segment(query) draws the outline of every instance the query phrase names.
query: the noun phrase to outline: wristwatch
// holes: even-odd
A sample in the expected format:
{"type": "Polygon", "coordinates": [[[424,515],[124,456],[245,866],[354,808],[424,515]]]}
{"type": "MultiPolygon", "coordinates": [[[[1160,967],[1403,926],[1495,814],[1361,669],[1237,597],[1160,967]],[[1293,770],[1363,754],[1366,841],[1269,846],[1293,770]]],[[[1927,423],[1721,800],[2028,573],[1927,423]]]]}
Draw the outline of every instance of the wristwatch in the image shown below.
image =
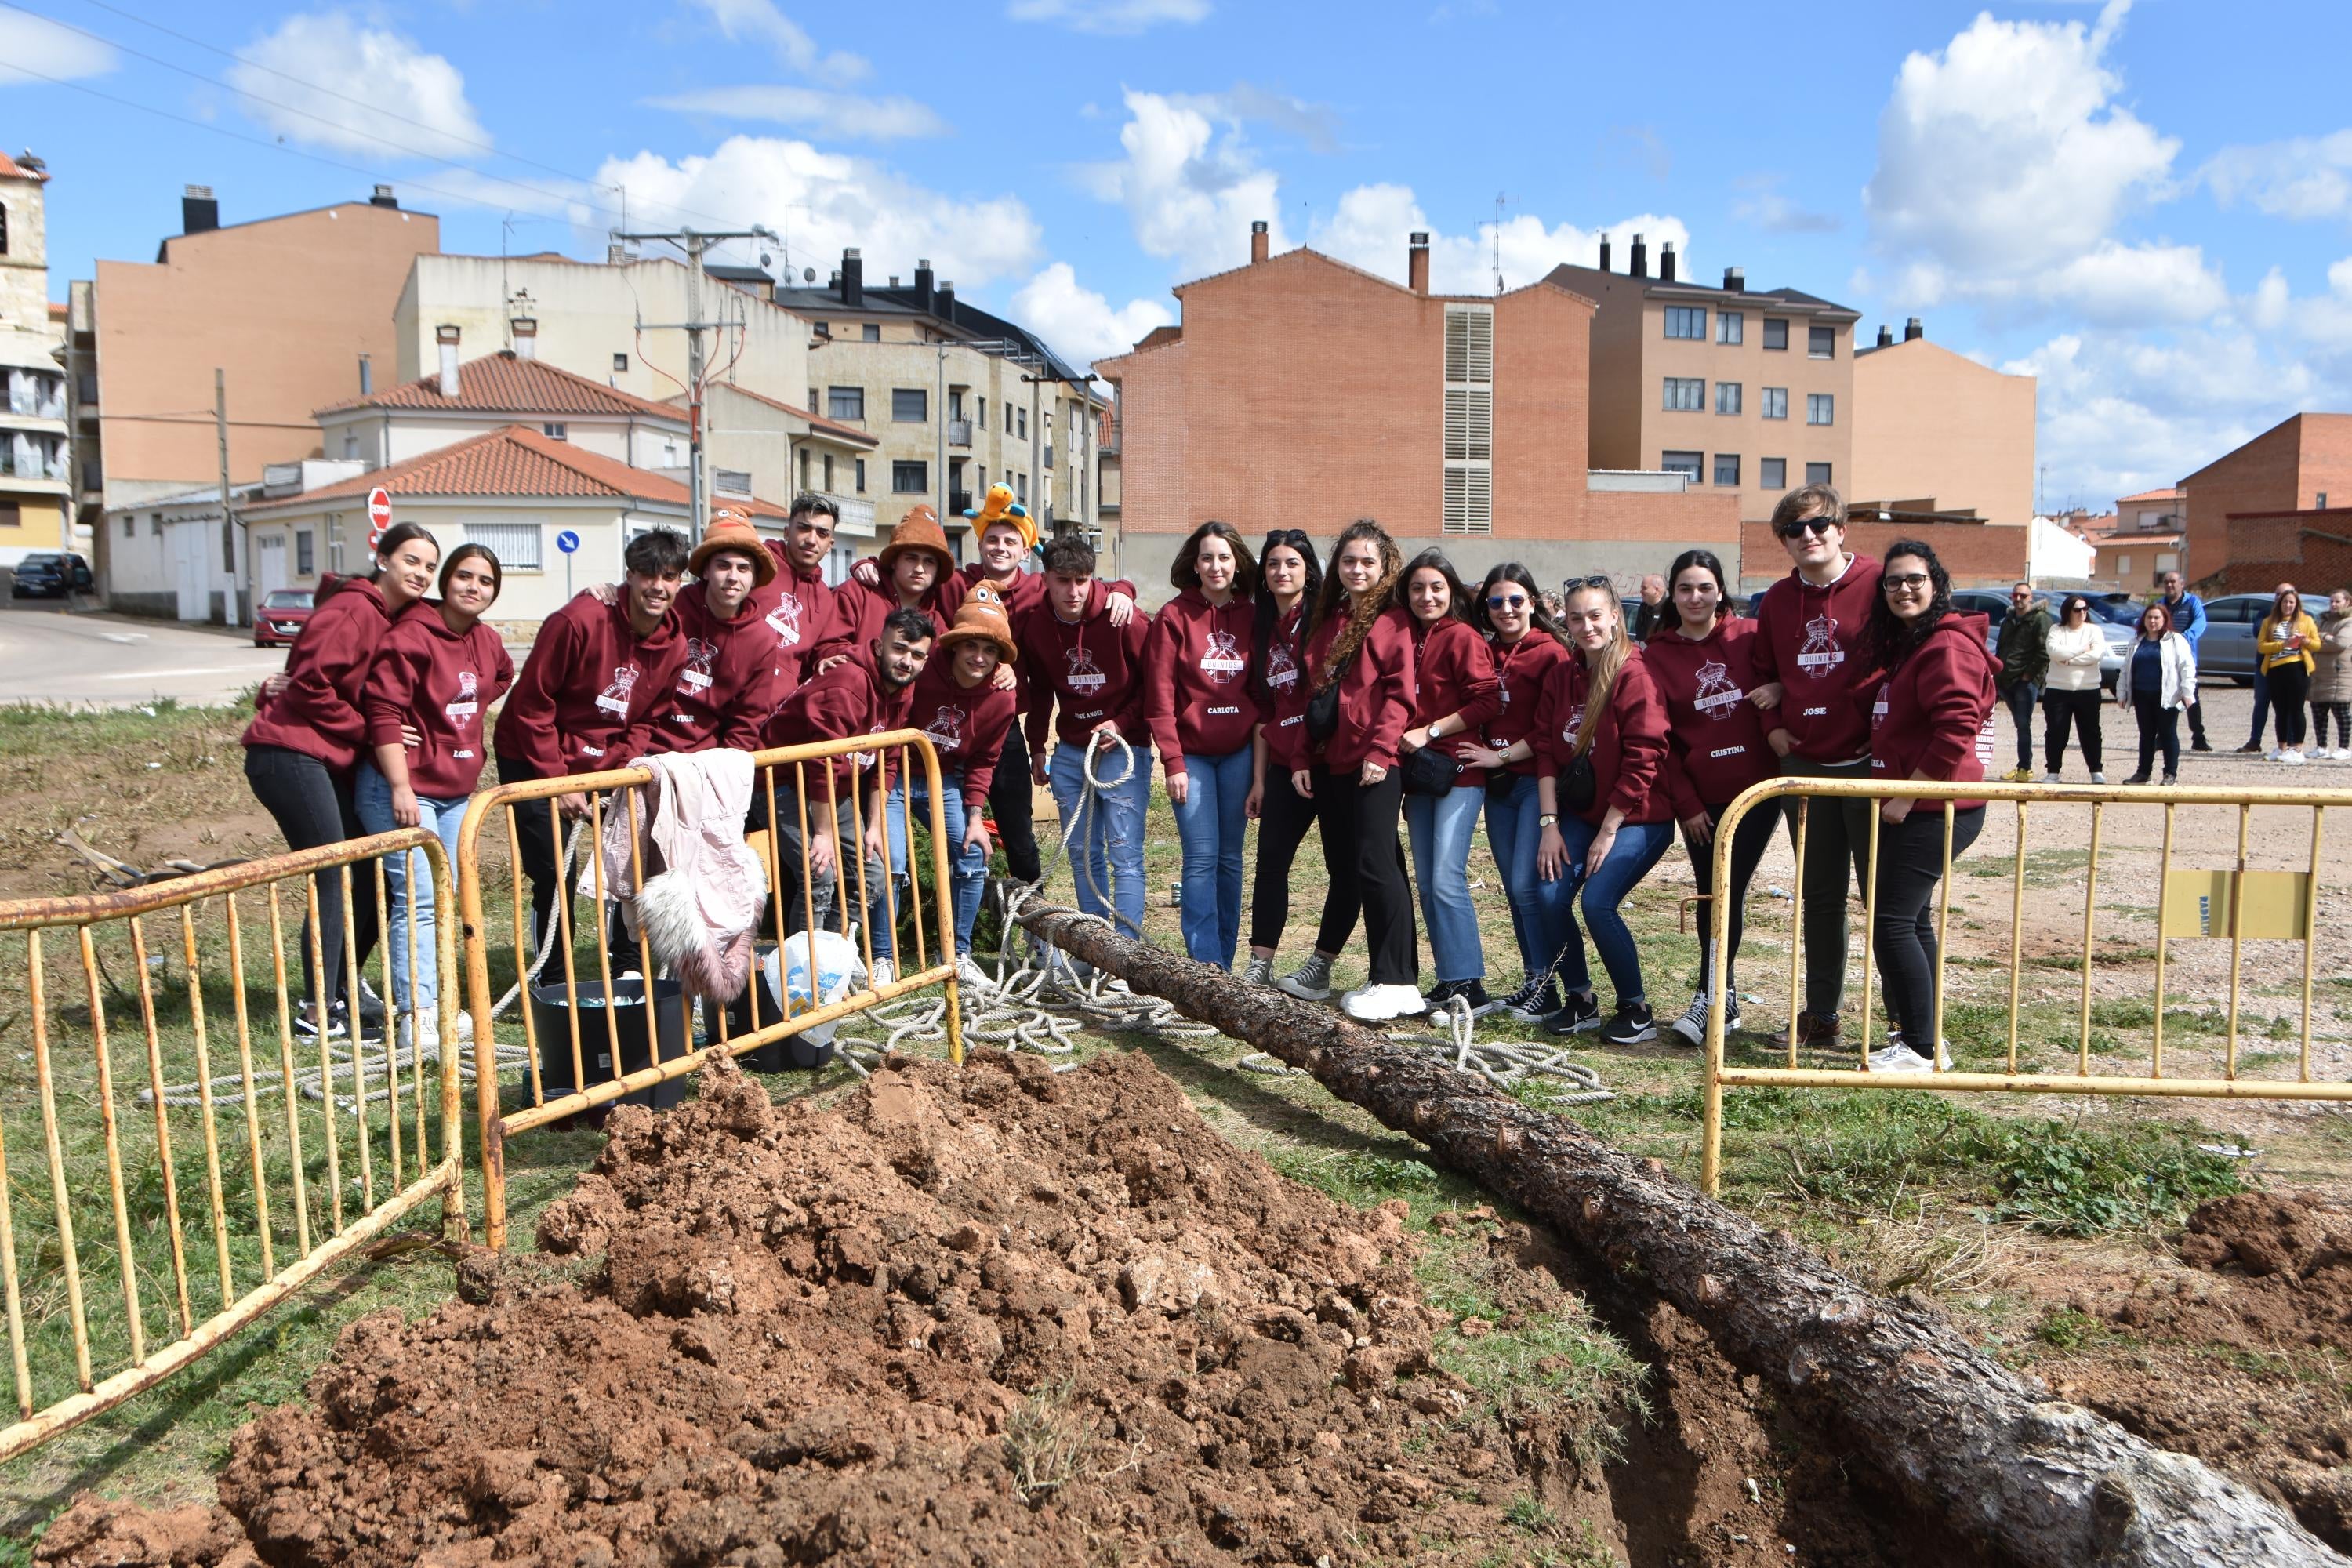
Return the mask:
{"type": "Polygon", "coordinates": [[[1548,827],[1556,826],[1559,819],[1557,814],[1540,814],[1537,820],[1539,827],[1548,827]]]}

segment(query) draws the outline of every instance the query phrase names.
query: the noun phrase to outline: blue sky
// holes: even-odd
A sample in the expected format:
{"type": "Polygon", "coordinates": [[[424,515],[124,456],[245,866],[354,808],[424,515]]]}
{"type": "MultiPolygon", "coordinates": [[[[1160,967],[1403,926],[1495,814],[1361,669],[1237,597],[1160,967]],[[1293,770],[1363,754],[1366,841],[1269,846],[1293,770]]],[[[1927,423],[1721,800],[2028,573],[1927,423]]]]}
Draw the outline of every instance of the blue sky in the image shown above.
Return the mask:
{"type": "Polygon", "coordinates": [[[2298,407],[2352,409],[2352,105],[2339,89],[2352,13],[2340,0],[1958,4],[1591,6],[1469,0],[1307,7],[1202,0],[1013,0],[823,11],[781,0],[392,0],[359,6],[28,0],[0,6],[0,140],[48,159],[52,294],[101,257],[144,259],[176,225],[183,184],[214,184],[229,222],[363,195],[380,178],[443,219],[446,248],[599,254],[625,198],[633,226],[765,225],[789,237],[791,267],[828,271],[844,245],[859,245],[874,279],[930,260],[965,296],[1022,317],[1077,357],[1106,355],[1175,313],[1169,286],[1245,257],[1249,221],[1400,279],[1407,229],[1433,229],[1441,288],[1492,288],[1500,194],[1502,276],[1515,288],[1562,259],[1590,260],[1596,232],[1675,240],[1692,277],[1741,265],[1754,285],[1793,284],[1859,309],[1864,334],[1916,313],[1946,346],[2041,376],[2041,455],[2053,507],[2171,481],[2298,407]]]}

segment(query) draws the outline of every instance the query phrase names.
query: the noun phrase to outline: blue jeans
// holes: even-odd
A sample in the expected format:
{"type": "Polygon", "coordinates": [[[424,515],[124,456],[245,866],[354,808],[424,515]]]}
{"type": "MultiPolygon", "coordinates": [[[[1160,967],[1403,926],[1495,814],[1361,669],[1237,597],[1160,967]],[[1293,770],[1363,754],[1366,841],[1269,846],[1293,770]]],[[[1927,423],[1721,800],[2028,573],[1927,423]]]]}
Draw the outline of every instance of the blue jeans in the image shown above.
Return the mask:
{"type": "MultiPolygon", "coordinates": [[[[943,768],[941,807],[945,831],[950,886],[955,925],[955,952],[960,956],[968,954],[986,882],[988,857],[964,840],[968,826],[960,773],[943,768]]],[[[892,877],[899,887],[898,908],[902,910],[912,893],[908,876],[908,834],[904,784],[894,789],[887,804],[887,826],[892,877]]],[[[919,820],[929,823],[929,790],[919,779],[915,782],[913,799],[919,820]]],[[[876,919],[876,954],[884,953],[880,920],[876,919]]]]}
{"type": "Polygon", "coordinates": [[[1582,866],[1598,827],[1578,816],[1563,816],[1559,825],[1567,851],[1568,869],[1559,879],[1540,883],[1542,898],[1551,904],[1565,935],[1558,974],[1569,991],[1582,993],[1591,989],[1583,944],[1575,915],[1580,888],[1586,926],[1622,1007],[1646,999],[1638,952],[1633,937],[1619,911],[1622,900],[1664,854],[1673,836],[1673,823],[1622,824],[1598,873],[1585,876],[1582,866]]]}
{"type": "Polygon", "coordinates": [[[1537,779],[1532,775],[1512,775],[1508,786],[1486,796],[1486,817],[1490,847],[1503,879],[1525,973],[1531,977],[1549,971],[1566,939],[1559,930],[1554,904],[1542,897],[1537,861],[1541,832],[1537,824],[1539,808],[1537,779]]]}
{"type": "MultiPolygon", "coordinates": [[[[1132,753],[1133,767],[1124,780],[1104,790],[1097,805],[1089,807],[1083,830],[1069,844],[1077,905],[1082,912],[1115,917],[1115,929],[1140,940],[1146,893],[1143,872],[1146,817],[1150,788],[1151,753],[1148,743],[1136,742],[1132,753]],[[1109,892],[1115,903],[1108,907],[1096,889],[1109,892]]],[[[1061,816],[1061,831],[1067,833],[1085,793],[1084,748],[1057,742],[1049,764],[1049,784],[1061,816]]],[[[1096,764],[1098,777],[1118,778],[1120,763],[1115,751],[1096,764]]]]}
{"type": "Polygon", "coordinates": [[[1172,806],[1181,844],[1181,890],[1180,925],[1188,953],[1192,959],[1231,970],[1239,939],[1244,838],[1247,827],[1244,807],[1253,775],[1253,751],[1247,746],[1223,756],[1186,753],[1187,801],[1172,806]]]}
{"type": "MultiPolygon", "coordinates": [[[[410,939],[412,923],[419,973],[414,978],[414,1010],[419,1019],[437,1019],[438,963],[436,915],[429,872],[422,850],[412,850],[383,859],[390,919],[383,939],[391,952],[394,1007],[404,1015],[411,1006],[410,939]],[[413,860],[422,895],[411,907],[410,864],[413,860]]],[[[362,762],[354,777],[355,805],[362,825],[370,835],[395,830],[390,783],[372,763],[362,762]]],[[[458,836],[469,796],[438,799],[418,795],[420,825],[436,834],[448,853],[454,895],[458,836]]],[[[353,898],[371,903],[373,900],[355,866],[353,898]]]]}
{"type": "Polygon", "coordinates": [[[1485,979],[1486,967],[1475,912],[1467,886],[1466,866],[1471,840],[1486,795],[1483,785],[1459,785],[1443,796],[1406,794],[1402,810],[1409,830],[1414,874],[1428,930],[1433,966],[1439,983],[1485,979]]]}

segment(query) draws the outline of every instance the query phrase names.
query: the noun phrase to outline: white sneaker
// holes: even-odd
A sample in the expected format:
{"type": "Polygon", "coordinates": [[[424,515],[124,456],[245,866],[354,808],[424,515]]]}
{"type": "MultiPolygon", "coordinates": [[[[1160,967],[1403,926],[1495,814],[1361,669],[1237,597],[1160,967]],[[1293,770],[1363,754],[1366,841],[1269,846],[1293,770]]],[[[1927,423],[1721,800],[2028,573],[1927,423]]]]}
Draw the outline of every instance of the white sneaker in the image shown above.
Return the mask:
{"type": "Polygon", "coordinates": [[[2052,785],[2063,784],[2062,773],[2053,771],[2045,773],[2040,782],[2046,785],[2052,785]]]}
{"type": "Polygon", "coordinates": [[[2306,758],[2299,748],[2285,748],[2280,752],[2279,759],[2282,763],[2297,765],[2305,763],[2306,758]]]}
{"type": "Polygon", "coordinates": [[[2273,747],[2263,752],[2263,760],[2270,762],[2278,762],[2284,759],[2282,749],[2273,747]]]}
{"type": "Polygon", "coordinates": [[[2341,761],[2352,760],[2352,748],[2339,747],[2335,749],[2329,753],[2331,760],[2341,761]]]}
{"type": "Polygon", "coordinates": [[[1906,1044],[1897,1043],[1872,1052],[1869,1058],[1869,1070],[1876,1072],[1903,1073],[1927,1073],[1934,1070],[1932,1065],[1906,1044]]]}
{"type": "Polygon", "coordinates": [[[1369,984],[1346,994],[1342,999],[1342,1007],[1349,1016],[1361,1022],[1384,1022],[1418,1013],[1425,1004],[1423,994],[1415,986],[1398,984],[1369,984]]]}
{"type": "Polygon", "coordinates": [[[873,962],[869,973],[869,986],[877,989],[893,983],[896,977],[893,961],[887,957],[877,957],[873,962]]]}
{"type": "Polygon", "coordinates": [[[2091,776],[2091,783],[2095,785],[2103,786],[2107,784],[2106,776],[2102,773],[2093,773],[2091,776]]]}
{"type": "Polygon", "coordinates": [[[981,992],[992,991],[995,984],[968,953],[957,958],[956,975],[960,986],[981,992]]]}

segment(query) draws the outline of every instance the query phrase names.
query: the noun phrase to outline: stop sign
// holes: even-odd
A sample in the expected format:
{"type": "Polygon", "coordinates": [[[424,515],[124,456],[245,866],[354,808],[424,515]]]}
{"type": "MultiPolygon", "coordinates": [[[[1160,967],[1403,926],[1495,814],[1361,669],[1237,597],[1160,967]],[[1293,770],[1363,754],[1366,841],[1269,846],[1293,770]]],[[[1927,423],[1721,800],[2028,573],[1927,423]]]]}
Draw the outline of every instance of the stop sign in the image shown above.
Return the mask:
{"type": "Polygon", "coordinates": [[[372,528],[379,531],[389,527],[393,520],[392,501],[387,490],[381,486],[370,490],[368,500],[368,515],[372,528]]]}

